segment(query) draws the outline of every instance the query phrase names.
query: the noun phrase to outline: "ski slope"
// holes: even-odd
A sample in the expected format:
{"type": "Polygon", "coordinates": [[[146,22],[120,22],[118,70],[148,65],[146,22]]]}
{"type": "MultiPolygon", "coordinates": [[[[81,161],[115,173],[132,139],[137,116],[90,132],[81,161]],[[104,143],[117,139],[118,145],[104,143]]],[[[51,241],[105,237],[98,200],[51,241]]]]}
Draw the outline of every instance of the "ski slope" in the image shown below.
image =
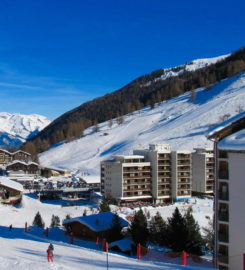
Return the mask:
{"type": "Polygon", "coordinates": [[[63,169],[78,170],[84,174],[99,175],[100,166],[100,162],[119,154],[132,154],[133,149],[137,149],[148,148],[149,143],[166,143],[171,144],[173,149],[178,150],[192,150],[197,147],[212,147],[212,142],[207,140],[206,135],[210,128],[216,124],[221,122],[225,119],[233,116],[245,109],[245,74],[243,73],[220,82],[212,86],[210,90],[202,89],[196,89],[196,94],[194,102],[190,98],[190,93],[188,92],[180,96],[159,104],[153,109],[148,107],[129,115],[124,116],[124,124],[118,125],[114,119],[111,129],[106,122],[99,124],[99,132],[93,133],[93,127],[89,128],[85,131],[85,137],[68,143],[64,143],[45,152],[39,155],[39,159],[42,165],[49,167],[59,168],[63,169]]]}
{"type": "MultiPolygon", "coordinates": [[[[106,253],[102,251],[100,247],[93,242],[79,240],[75,238],[74,245],[70,244],[70,239],[65,234],[62,228],[50,228],[48,238],[44,234],[44,230],[35,227],[31,227],[28,233],[24,232],[25,221],[31,226],[35,214],[39,211],[45,223],[45,227],[50,225],[52,214],[59,216],[61,220],[68,214],[74,217],[81,215],[86,208],[87,215],[97,212],[97,205],[90,205],[61,207],[61,202],[53,201],[40,202],[33,194],[25,194],[21,205],[17,207],[6,205],[0,205],[0,212],[1,216],[0,225],[0,240],[1,244],[0,265],[0,269],[27,270],[47,270],[45,269],[66,270],[80,269],[87,270],[99,270],[106,269],[106,253]],[[54,247],[54,263],[48,263],[46,257],[46,251],[49,243],[53,243],[54,247]],[[12,231],[9,231],[9,224],[13,225],[12,231]]],[[[184,267],[180,267],[180,258],[173,258],[165,256],[161,253],[157,252],[150,252],[139,261],[133,257],[123,256],[109,251],[109,269],[114,270],[141,270],[150,269],[157,270],[184,269],[188,270],[201,269],[208,269],[212,267],[212,263],[205,260],[199,263],[195,262],[188,258],[188,266],[184,267]]],[[[182,213],[192,204],[194,217],[204,226],[207,222],[205,215],[212,216],[212,199],[193,199],[188,205],[183,203],[176,203],[173,205],[155,208],[151,207],[147,208],[151,215],[155,215],[158,210],[165,219],[171,215],[177,205],[182,213]]],[[[117,211],[122,216],[134,214],[134,210],[127,208],[118,208],[114,206],[112,211],[117,211]]]]}

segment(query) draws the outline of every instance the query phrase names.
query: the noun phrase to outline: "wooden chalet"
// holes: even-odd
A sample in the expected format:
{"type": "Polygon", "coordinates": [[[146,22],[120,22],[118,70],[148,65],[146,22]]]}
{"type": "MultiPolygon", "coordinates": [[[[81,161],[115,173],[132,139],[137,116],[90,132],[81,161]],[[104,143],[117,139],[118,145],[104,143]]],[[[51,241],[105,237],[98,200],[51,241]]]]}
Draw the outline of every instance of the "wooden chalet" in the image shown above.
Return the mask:
{"type": "Polygon", "coordinates": [[[17,160],[26,162],[30,162],[32,160],[31,158],[31,154],[28,153],[21,150],[19,150],[13,153],[12,154],[13,160],[17,160]]]}
{"type": "MultiPolygon", "coordinates": [[[[111,228],[113,224],[113,219],[115,216],[115,214],[110,212],[102,212],[104,213],[95,214],[87,216],[83,216],[64,220],[63,224],[69,232],[73,232],[75,236],[79,238],[88,240],[95,241],[97,237],[101,238],[105,237],[106,234],[110,233],[111,228]]],[[[129,223],[124,219],[120,217],[121,224],[122,228],[128,226],[129,223]]]]}
{"type": "Polygon", "coordinates": [[[12,161],[12,154],[6,150],[2,149],[0,149],[0,164],[5,164],[12,161]]]}
{"type": "Polygon", "coordinates": [[[23,187],[21,184],[11,180],[6,177],[0,177],[0,203],[11,204],[16,204],[20,202],[22,198],[23,188],[23,187]]]}
{"type": "Polygon", "coordinates": [[[35,175],[39,175],[40,171],[39,166],[37,163],[33,162],[29,162],[27,163],[22,161],[16,160],[11,162],[6,165],[6,170],[9,171],[22,171],[26,174],[35,175]]]}

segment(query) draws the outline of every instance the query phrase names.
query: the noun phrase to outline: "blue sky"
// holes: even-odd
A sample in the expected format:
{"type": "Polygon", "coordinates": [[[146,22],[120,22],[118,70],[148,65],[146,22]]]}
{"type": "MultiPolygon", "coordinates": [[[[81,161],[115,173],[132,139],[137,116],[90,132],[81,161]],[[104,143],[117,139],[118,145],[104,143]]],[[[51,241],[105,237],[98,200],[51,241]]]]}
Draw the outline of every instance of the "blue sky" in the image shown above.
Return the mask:
{"type": "Polygon", "coordinates": [[[235,0],[231,1],[221,0],[190,1],[140,0],[20,0],[0,0],[0,89],[1,111],[14,112],[27,114],[32,113],[38,113],[54,119],[63,113],[87,101],[118,89],[137,77],[157,69],[183,64],[197,58],[212,57],[229,53],[245,45],[245,24],[244,19],[245,1],[235,0]]]}

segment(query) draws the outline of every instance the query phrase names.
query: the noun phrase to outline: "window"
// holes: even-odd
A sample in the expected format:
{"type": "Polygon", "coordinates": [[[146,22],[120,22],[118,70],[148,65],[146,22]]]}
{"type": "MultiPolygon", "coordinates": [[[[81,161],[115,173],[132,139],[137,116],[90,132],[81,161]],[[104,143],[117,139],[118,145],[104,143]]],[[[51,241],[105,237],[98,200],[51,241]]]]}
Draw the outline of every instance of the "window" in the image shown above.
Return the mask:
{"type": "Polygon", "coordinates": [[[229,179],[228,163],[227,161],[219,161],[219,179],[229,179]]]}

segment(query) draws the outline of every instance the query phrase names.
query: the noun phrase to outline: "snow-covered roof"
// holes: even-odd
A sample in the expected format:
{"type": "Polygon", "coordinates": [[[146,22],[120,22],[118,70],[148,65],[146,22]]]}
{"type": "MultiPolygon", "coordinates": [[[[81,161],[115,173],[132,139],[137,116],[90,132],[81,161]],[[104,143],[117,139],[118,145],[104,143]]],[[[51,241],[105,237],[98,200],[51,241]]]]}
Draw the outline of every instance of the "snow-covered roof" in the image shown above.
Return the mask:
{"type": "Polygon", "coordinates": [[[230,135],[231,136],[226,137],[223,139],[218,143],[218,147],[219,149],[228,150],[245,151],[245,128],[237,132],[230,135]]]}
{"type": "Polygon", "coordinates": [[[111,248],[117,246],[119,248],[120,248],[121,251],[125,252],[131,250],[131,246],[133,243],[133,241],[131,239],[127,238],[124,239],[112,242],[109,244],[109,248],[111,248]]]}
{"type": "Polygon", "coordinates": [[[16,190],[23,192],[23,187],[20,183],[13,181],[6,177],[0,177],[0,185],[8,187],[13,189],[16,190]]]}
{"type": "Polygon", "coordinates": [[[20,150],[16,150],[18,151],[13,152],[12,155],[19,153],[20,153],[20,152],[28,155],[31,156],[31,154],[27,152],[20,150]]]}
{"type": "Polygon", "coordinates": [[[85,182],[89,184],[93,184],[100,183],[100,176],[98,175],[90,175],[88,176],[83,176],[82,178],[85,182]]]}
{"type": "Polygon", "coordinates": [[[19,163],[25,165],[26,166],[35,165],[39,166],[40,165],[34,162],[26,162],[18,160],[13,160],[15,161],[10,162],[7,164],[5,165],[8,166],[19,163]]]}
{"type": "MultiPolygon", "coordinates": [[[[64,220],[63,224],[68,224],[74,222],[78,222],[85,225],[92,230],[96,232],[103,231],[110,229],[112,224],[113,219],[115,215],[114,213],[110,212],[102,212],[104,213],[95,214],[87,216],[83,216],[69,219],[64,220]]],[[[124,227],[128,226],[129,222],[124,219],[120,217],[119,217],[121,222],[121,226],[124,227]]]]}
{"type": "Polygon", "coordinates": [[[4,149],[0,149],[0,151],[2,151],[10,155],[14,155],[20,152],[28,155],[31,156],[31,154],[27,152],[20,150],[18,150],[14,152],[10,152],[4,149]]]}
{"type": "Polygon", "coordinates": [[[213,129],[209,130],[208,134],[207,135],[208,138],[212,138],[216,136],[219,133],[226,128],[230,126],[236,122],[244,118],[245,118],[245,111],[243,112],[238,114],[223,122],[215,126],[213,129]]]}

